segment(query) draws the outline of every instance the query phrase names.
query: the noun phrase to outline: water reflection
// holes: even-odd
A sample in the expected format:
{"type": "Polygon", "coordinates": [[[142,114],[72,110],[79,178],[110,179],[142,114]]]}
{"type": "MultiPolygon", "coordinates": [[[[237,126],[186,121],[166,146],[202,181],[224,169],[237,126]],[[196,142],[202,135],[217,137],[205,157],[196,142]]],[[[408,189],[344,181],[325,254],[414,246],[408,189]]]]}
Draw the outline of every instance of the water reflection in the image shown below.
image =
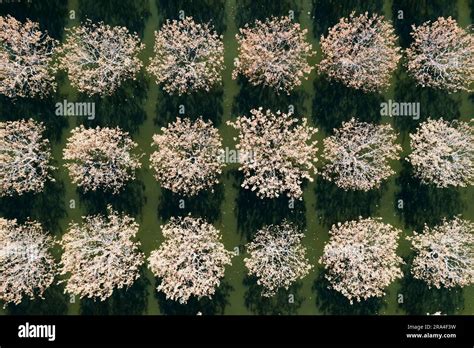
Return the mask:
{"type": "Polygon", "coordinates": [[[145,314],[148,303],[148,292],[147,288],[150,284],[149,280],[146,278],[143,270],[141,270],[139,278],[128,288],[116,289],[110,297],[104,301],[95,300],[88,298],[82,298],[80,306],[80,314],[85,315],[138,315],[145,314]]]}
{"type": "Polygon", "coordinates": [[[56,110],[55,106],[57,102],[62,102],[64,96],[58,92],[56,92],[42,99],[37,98],[33,99],[29,98],[24,98],[10,99],[0,94],[0,117],[2,121],[11,121],[31,118],[39,122],[42,122],[45,128],[43,135],[52,142],[57,142],[60,140],[62,131],[69,125],[66,117],[59,117],[55,115],[56,110]]]}
{"type": "Polygon", "coordinates": [[[236,24],[239,28],[244,26],[246,24],[253,25],[256,19],[263,20],[272,16],[288,16],[291,10],[294,15],[295,21],[297,22],[300,15],[300,8],[295,0],[281,0],[277,1],[271,0],[237,0],[236,20],[236,24]]]}
{"type": "Polygon", "coordinates": [[[67,15],[68,1],[66,0],[31,1],[0,1],[0,14],[1,16],[9,14],[23,22],[29,19],[35,22],[38,22],[42,31],[47,30],[49,35],[59,40],[60,40],[63,34],[63,30],[66,23],[67,15]]]}
{"type": "Polygon", "coordinates": [[[241,187],[242,177],[240,172],[234,171],[235,182],[235,188],[239,189],[235,204],[236,208],[235,212],[237,219],[237,227],[239,232],[246,236],[248,241],[252,238],[253,234],[265,225],[272,224],[279,224],[285,219],[292,222],[297,225],[300,230],[306,229],[306,209],[304,201],[296,200],[291,200],[287,197],[283,195],[278,198],[272,199],[262,199],[257,197],[256,193],[241,187]]]}
{"type": "Polygon", "coordinates": [[[415,120],[411,117],[404,116],[394,117],[394,123],[395,127],[405,133],[402,135],[406,136],[406,132],[414,132],[421,122],[425,121],[428,117],[434,119],[442,118],[446,120],[458,119],[460,115],[459,106],[460,108],[460,94],[454,94],[450,95],[443,91],[417,86],[414,80],[403,72],[398,75],[397,83],[394,92],[394,100],[399,103],[413,103],[415,102],[420,104],[420,118],[415,120]]]}
{"type": "Polygon", "coordinates": [[[91,191],[84,192],[80,187],[76,190],[79,196],[81,202],[84,206],[87,215],[103,214],[107,214],[107,205],[111,205],[116,210],[138,218],[141,213],[143,206],[146,202],[146,198],[144,194],[145,186],[141,180],[137,180],[137,179],[126,184],[122,190],[118,194],[113,194],[109,191],[106,192],[101,190],[91,191]]]}
{"type": "Polygon", "coordinates": [[[379,94],[371,93],[367,93],[351,88],[345,86],[338,82],[332,82],[327,80],[323,77],[315,78],[314,85],[315,95],[313,101],[313,118],[316,125],[327,133],[331,133],[333,129],[341,126],[342,122],[347,121],[354,117],[361,121],[373,123],[379,123],[381,118],[380,113],[381,104],[385,99],[379,94]]]}
{"type": "MultiPolygon", "coordinates": [[[[225,308],[229,303],[229,295],[233,288],[230,284],[225,281],[221,281],[221,283],[212,297],[204,297],[200,299],[192,297],[188,300],[186,304],[181,304],[177,301],[166,299],[166,296],[163,292],[155,290],[155,296],[158,302],[161,313],[168,315],[221,315],[225,313],[225,308]]],[[[160,280],[156,279],[156,288],[160,284],[160,280]]]]}
{"type": "Polygon", "coordinates": [[[240,88],[238,95],[234,98],[234,103],[232,107],[232,114],[236,116],[248,115],[250,110],[255,108],[262,107],[265,109],[269,109],[275,112],[279,110],[286,113],[290,111],[289,108],[291,107],[296,117],[304,116],[308,111],[304,106],[305,99],[309,97],[308,93],[301,89],[296,89],[289,95],[283,92],[277,94],[274,89],[262,85],[254,86],[244,77],[239,76],[238,81],[240,88]]]}
{"type": "Polygon", "coordinates": [[[330,288],[330,285],[324,275],[324,271],[319,273],[319,274],[313,285],[313,290],[316,294],[316,305],[323,314],[340,315],[374,315],[379,313],[386,305],[382,298],[370,298],[364,301],[358,302],[354,300],[353,304],[351,305],[348,299],[340,293],[330,288]]]}
{"type": "Polygon", "coordinates": [[[213,187],[214,192],[209,191],[211,190],[202,191],[195,196],[191,197],[182,196],[174,193],[172,191],[162,188],[158,208],[158,218],[163,221],[167,221],[174,216],[186,216],[190,214],[191,216],[204,218],[208,223],[213,223],[220,219],[221,213],[221,207],[224,197],[224,189],[223,184],[218,184],[213,187]]]}
{"type": "Polygon", "coordinates": [[[301,293],[302,284],[301,282],[297,282],[290,286],[288,290],[284,289],[280,289],[273,297],[261,297],[262,287],[257,284],[257,280],[255,277],[245,276],[243,283],[247,288],[247,289],[244,295],[245,303],[246,307],[253,313],[259,315],[293,315],[297,314],[300,307],[305,299],[301,293]]]}
{"type": "Polygon", "coordinates": [[[464,306],[463,290],[460,288],[447,289],[443,288],[438,289],[433,287],[431,290],[425,282],[414,278],[409,271],[413,255],[404,267],[405,276],[401,281],[400,294],[403,294],[403,303],[399,305],[402,308],[410,315],[425,315],[428,313],[432,314],[439,311],[443,314],[453,315],[460,312],[464,306]]]}
{"type": "Polygon", "coordinates": [[[67,314],[69,296],[63,293],[64,287],[65,286],[51,285],[43,294],[44,299],[39,298],[31,299],[24,298],[19,305],[9,304],[6,309],[8,314],[15,315],[63,315],[67,314]]]}
{"type": "Polygon", "coordinates": [[[403,167],[399,177],[395,180],[399,189],[395,197],[395,207],[397,212],[402,218],[406,227],[420,231],[422,230],[425,223],[431,226],[441,223],[443,217],[450,217],[462,213],[464,206],[458,190],[454,188],[438,188],[431,185],[422,184],[418,179],[413,176],[413,170],[411,166],[406,160],[402,162],[403,167]]]}
{"type": "Polygon", "coordinates": [[[179,19],[181,15],[193,17],[194,20],[199,23],[206,23],[210,21],[218,33],[221,34],[226,30],[224,6],[225,7],[224,0],[202,0],[198,1],[180,0],[175,0],[171,1],[167,0],[156,0],[158,11],[160,18],[159,27],[163,24],[166,19],[179,19]]]}
{"type": "Polygon", "coordinates": [[[99,96],[97,95],[90,97],[84,94],[79,94],[78,102],[88,102],[95,103],[95,117],[92,121],[85,117],[81,117],[77,119],[88,128],[99,126],[112,128],[117,127],[132,134],[137,133],[140,126],[146,119],[146,114],[143,108],[147,95],[147,85],[143,73],[139,73],[136,80],[130,80],[124,81],[120,87],[110,96],[99,96]]]}
{"type": "Polygon", "coordinates": [[[339,19],[343,17],[348,17],[352,11],[356,11],[357,15],[366,12],[379,14],[383,14],[383,0],[344,0],[340,1],[318,0],[313,0],[313,16],[314,32],[316,37],[319,38],[322,34],[326,35],[328,29],[338,23],[339,19]]]}
{"type": "Polygon", "coordinates": [[[123,0],[119,1],[111,0],[103,0],[99,1],[91,0],[79,0],[78,6],[79,18],[81,22],[88,18],[95,22],[103,21],[106,24],[113,26],[125,26],[132,32],[136,32],[140,35],[143,36],[144,29],[146,21],[150,15],[148,0],[123,0]]]}
{"type": "Polygon", "coordinates": [[[20,196],[17,195],[9,197],[0,197],[0,212],[3,217],[9,219],[17,219],[19,223],[23,223],[28,218],[40,222],[44,230],[57,235],[61,233],[60,220],[67,215],[65,208],[65,199],[64,201],[65,190],[63,182],[59,181],[47,182],[43,192],[37,193],[26,193],[20,196]]]}
{"type": "Polygon", "coordinates": [[[410,33],[412,30],[411,26],[414,24],[418,26],[428,20],[432,21],[437,19],[439,17],[446,17],[451,16],[455,19],[458,14],[456,1],[448,0],[419,0],[415,1],[409,0],[398,0],[392,2],[392,13],[394,20],[395,29],[402,47],[405,48],[409,46],[411,42],[411,38],[410,33]]]}
{"type": "Polygon", "coordinates": [[[217,86],[209,92],[201,91],[185,95],[170,95],[159,87],[157,102],[156,107],[156,116],[154,123],[161,127],[166,126],[170,123],[174,122],[178,116],[195,120],[202,116],[203,120],[210,120],[216,128],[220,126],[223,112],[222,102],[223,94],[223,86],[217,86]]]}
{"type": "Polygon", "coordinates": [[[382,184],[381,188],[368,191],[358,191],[350,190],[346,191],[338,187],[337,185],[318,176],[316,180],[315,195],[316,193],[316,208],[317,214],[321,222],[328,228],[338,222],[343,222],[356,219],[360,216],[364,218],[376,215],[379,207],[381,197],[386,188],[386,184],[382,184]]]}

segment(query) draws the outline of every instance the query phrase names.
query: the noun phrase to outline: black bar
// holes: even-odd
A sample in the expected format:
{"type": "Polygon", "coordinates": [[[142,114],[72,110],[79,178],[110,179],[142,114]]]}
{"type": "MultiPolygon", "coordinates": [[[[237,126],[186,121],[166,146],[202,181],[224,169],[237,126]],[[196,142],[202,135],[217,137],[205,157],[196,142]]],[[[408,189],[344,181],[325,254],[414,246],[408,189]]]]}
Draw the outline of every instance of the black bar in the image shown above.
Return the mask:
{"type": "Polygon", "coordinates": [[[105,317],[91,316],[0,316],[0,344],[2,348],[12,345],[45,344],[49,345],[86,344],[96,344],[105,345],[130,344],[134,346],[141,344],[190,344],[194,345],[205,344],[270,344],[275,343],[293,345],[300,343],[321,344],[379,344],[430,346],[447,345],[451,347],[462,346],[471,347],[474,340],[474,316],[265,316],[109,316],[105,317]],[[47,338],[18,338],[19,326],[27,323],[39,325],[55,324],[55,340],[50,343],[47,338]],[[457,336],[436,338],[432,337],[408,338],[407,334],[433,335],[446,334],[457,336]]]}

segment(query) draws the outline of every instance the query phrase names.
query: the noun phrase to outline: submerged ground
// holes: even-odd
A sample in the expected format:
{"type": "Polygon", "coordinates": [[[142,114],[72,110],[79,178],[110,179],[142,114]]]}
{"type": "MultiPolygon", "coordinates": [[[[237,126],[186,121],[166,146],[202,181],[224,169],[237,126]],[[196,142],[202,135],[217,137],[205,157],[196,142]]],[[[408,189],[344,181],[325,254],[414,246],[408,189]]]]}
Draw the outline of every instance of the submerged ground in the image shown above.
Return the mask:
{"type": "MultiPolygon", "coordinates": [[[[408,46],[410,26],[442,16],[454,16],[463,28],[472,22],[474,1],[426,0],[345,0],[335,1],[285,0],[214,0],[188,1],[146,0],[136,1],[53,0],[0,4],[0,16],[9,13],[20,19],[31,18],[60,40],[64,37],[63,28],[75,25],[85,18],[128,27],[141,35],[146,48],[142,55],[145,63],[153,53],[153,35],[165,18],[176,18],[183,13],[200,21],[212,20],[218,32],[224,36],[226,69],[222,87],[211,92],[171,98],[143,74],[135,81],[128,82],[110,98],[89,98],[72,90],[66,77],[62,75],[58,93],[47,100],[19,100],[14,103],[5,98],[0,98],[0,120],[32,117],[46,123],[57,167],[56,180],[41,194],[0,200],[0,215],[21,220],[29,216],[38,220],[58,238],[62,235],[70,221],[79,220],[82,215],[103,211],[108,203],[135,216],[140,224],[139,238],[146,256],[162,241],[160,227],[170,216],[188,214],[205,217],[221,230],[226,248],[240,250],[213,299],[195,300],[184,306],[168,300],[155,290],[156,282],[150,271],[144,268],[142,277],[128,290],[119,290],[106,302],[82,300],[63,294],[63,285],[52,286],[46,293],[45,300],[24,301],[18,306],[9,306],[0,313],[55,314],[219,314],[425,314],[439,311],[449,314],[474,314],[474,287],[450,290],[428,289],[425,284],[410,277],[406,269],[404,278],[390,286],[385,297],[351,306],[344,297],[326,287],[318,261],[332,223],[364,216],[382,216],[382,220],[404,230],[398,251],[409,265],[411,254],[404,236],[421,229],[424,223],[436,224],[444,217],[459,214],[468,219],[474,220],[474,189],[436,189],[421,185],[412,177],[410,167],[402,160],[396,164],[397,172],[381,189],[366,193],[346,192],[319,177],[305,186],[304,199],[291,207],[287,199],[261,200],[240,187],[241,177],[235,165],[228,165],[216,190],[185,201],[185,209],[179,209],[179,197],[159,187],[148,168],[148,157],[151,152],[152,135],[178,115],[179,106],[184,104],[187,116],[210,118],[219,128],[226,146],[233,149],[235,132],[225,122],[258,106],[286,111],[291,104],[297,116],[306,116],[319,130],[319,143],[335,127],[354,116],[367,121],[394,124],[406,154],[409,149],[408,136],[426,117],[469,120],[474,115],[474,97],[465,93],[449,94],[416,87],[401,67],[394,77],[391,89],[382,95],[364,94],[327,81],[313,71],[308,81],[291,96],[277,95],[263,88],[250,86],[243,80],[231,80],[231,72],[237,49],[234,36],[240,26],[268,16],[294,14],[297,21],[308,30],[308,38],[318,49],[318,38],[341,17],[353,11],[381,13],[393,21],[403,47],[408,46]],[[62,150],[71,129],[81,123],[88,125],[117,125],[130,132],[145,156],[138,178],[119,195],[96,194],[82,195],[71,183],[63,166],[62,150]],[[305,230],[304,244],[308,247],[311,262],[317,266],[305,279],[270,300],[262,298],[255,280],[245,276],[243,247],[255,231],[264,224],[278,222],[284,218],[294,221],[305,230]],[[96,120],[54,116],[55,102],[70,101],[94,101],[96,105],[96,120]],[[406,117],[380,117],[380,103],[389,99],[400,102],[420,102],[421,116],[419,120],[406,117]]],[[[312,64],[320,59],[319,51],[312,64]]]]}

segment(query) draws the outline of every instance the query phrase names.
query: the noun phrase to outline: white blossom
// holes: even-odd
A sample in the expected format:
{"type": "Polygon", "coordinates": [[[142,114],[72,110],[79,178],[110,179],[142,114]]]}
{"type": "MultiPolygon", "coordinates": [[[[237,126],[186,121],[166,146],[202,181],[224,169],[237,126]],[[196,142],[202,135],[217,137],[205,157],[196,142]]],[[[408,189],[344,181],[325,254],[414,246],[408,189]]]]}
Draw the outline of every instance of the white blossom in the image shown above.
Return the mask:
{"type": "Polygon", "coordinates": [[[253,154],[245,157],[239,168],[244,174],[244,180],[241,187],[255,191],[259,197],[275,198],[285,193],[290,198],[302,199],[302,184],[304,179],[312,181],[312,176],[316,171],[315,165],[316,159],[316,142],[313,138],[318,129],[308,126],[305,117],[301,121],[290,113],[286,114],[279,111],[275,114],[269,110],[264,111],[260,108],[250,110],[251,117],[241,116],[234,122],[228,122],[228,124],[239,130],[237,149],[243,153],[253,154]]]}
{"type": "Polygon", "coordinates": [[[28,221],[23,224],[18,224],[16,220],[8,220],[0,217],[0,300],[4,301],[4,309],[8,303],[19,304],[26,297],[33,300],[37,296],[41,298],[45,290],[52,284],[56,274],[56,268],[54,259],[51,254],[51,250],[53,246],[53,239],[44,232],[40,224],[34,221],[28,221]]]}
{"type": "Polygon", "coordinates": [[[231,264],[231,258],[234,254],[226,249],[222,243],[219,231],[201,218],[183,217],[177,218],[173,217],[168,223],[161,227],[165,240],[158,249],[152,252],[149,258],[149,267],[155,276],[161,278],[161,282],[157,289],[165,294],[167,298],[185,304],[192,295],[198,298],[205,297],[212,297],[220,283],[220,279],[224,276],[225,266],[231,264]]]}
{"type": "Polygon", "coordinates": [[[305,277],[309,272],[312,267],[309,262],[306,256],[306,248],[302,245],[301,241],[304,235],[298,231],[297,227],[291,223],[285,221],[278,225],[272,225],[266,226],[257,232],[253,240],[247,245],[246,249],[250,256],[244,259],[244,262],[249,271],[249,275],[253,275],[257,277],[257,283],[263,287],[262,296],[269,297],[274,296],[280,288],[288,289],[294,282],[305,277]]]}

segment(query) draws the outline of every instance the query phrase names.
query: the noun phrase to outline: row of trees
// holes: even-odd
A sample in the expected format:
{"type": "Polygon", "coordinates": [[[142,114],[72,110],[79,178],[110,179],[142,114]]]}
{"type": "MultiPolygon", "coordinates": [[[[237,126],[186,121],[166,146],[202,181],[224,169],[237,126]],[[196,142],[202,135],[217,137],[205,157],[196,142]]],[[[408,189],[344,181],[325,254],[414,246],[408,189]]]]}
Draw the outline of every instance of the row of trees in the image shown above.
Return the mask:
{"type": "MultiPolygon", "coordinates": [[[[104,300],[111,296],[114,290],[131,286],[139,276],[145,257],[136,238],[139,226],[133,218],[115,211],[109,205],[107,215],[84,216],[82,224],[72,222],[59,243],[63,250],[60,263],[56,264],[51,252],[55,241],[45,233],[39,223],[31,221],[19,225],[16,220],[0,219],[0,299],[6,303],[19,304],[24,297],[42,296],[58,274],[63,276],[59,282],[66,282],[65,292],[82,297],[104,300]]],[[[400,231],[376,218],[359,219],[331,226],[329,240],[319,261],[325,268],[324,274],[331,288],[345,296],[350,303],[384,295],[384,290],[395,280],[403,276],[401,266],[404,262],[396,253],[400,231]]],[[[172,219],[161,228],[165,241],[148,256],[148,267],[159,280],[157,290],[163,292],[169,299],[185,304],[191,298],[212,297],[224,276],[226,266],[230,265],[235,253],[226,249],[221,240],[221,232],[203,219],[186,216],[172,219]]],[[[411,269],[412,276],[427,283],[429,287],[444,288],[462,287],[474,284],[474,223],[456,217],[431,228],[426,225],[422,233],[407,237],[415,254],[411,269]]],[[[312,268],[302,241],[303,235],[294,224],[284,221],[280,224],[263,226],[246,247],[245,266],[261,287],[261,296],[272,297],[281,289],[286,289],[307,275],[312,268]]]]}
{"type": "MultiPolygon", "coordinates": [[[[294,115],[260,109],[252,109],[249,116],[242,116],[229,124],[238,130],[235,160],[239,162],[239,169],[243,174],[242,188],[254,191],[259,198],[275,198],[283,195],[295,199],[302,199],[302,186],[305,181],[312,181],[316,171],[317,152],[316,129],[308,125],[306,118],[298,119],[294,115]]],[[[150,167],[161,186],[183,196],[194,196],[204,190],[212,190],[228,161],[218,130],[209,121],[178,118],[152,137],[155,151],[150,155],[150,167]]],[[[321,172],[323,177],[345,190],[360,190],[365,191],[376,189],[394,173],[391,162],[400,158],[401,146],[396,143],[396,134],[389,124],[376,125],[352,119],[344,123],[323,141],[321,172]]],[[[143,155],[137,153],[137,146],[128,133],[116,128],[100,127],[87,129],[82,125],[73,129],[63,151],[63,156],[72,181],[85,191],[102,190],[117,193],[131,180],[135,178],[136,172],[141,166],[140,159],[143,155]]],[[[411,152],[406,159],[413,166],[414,174],[423,183],[440,187],[465,187],[474,184],[474,122],[436,120],[428,119],[410,137],[411,152]]],[[[53,180],[49,142],[42,135],[44,128],[41,123],[30,120],[0,122],[0,196],[20,195],[26,192],[41,192],[47,180],[53,180]]]]}
{"type": "MultiPolygon", "coordinates": [[[[10,97],[41,97],[56,89],[54,75],[59,68],[67,72],[72,85],[80,91],[92,95],[110,95],[127,79],[134,78],[143,65],[138,56],[144,47],[136,33],[130,33],[127,28],[86,21],[79,26],[67,29],[65,43],[59,47],[58,43],[40,30],[38,24],[29,21],[22,23],[10,16],[0,18],[0,57],[4,63],[0,73],[0,93],[10,97]],[[58,63],[53,59],[56,52],[59,56],[58,63]]],[[[352,13],[349,17],[344,17],[321,38],[322,61],[316,67],[331,80],[339,81],[349,87],[368,92],[379,92],[389,86],[391,77],[402,56],[392,24],[379,15],[359,14],[352,13]]],[[[203,90],[208,91],[223,80],[221,74],[224,69],[224,51],[223,36],[217,34],[210,23],[196,23],[190,16],[180,20],[168,20],[155,35],[154,55],[146,69],[168,93],[178,95],[203,90]]],[[[316,54],[306,39],[307,31],[288,17],[272,17],[241,28],[236,36],[239,45],[234,64],[233,78],[243,75],[254,85],[263,85],[289,94],[313,69],[308,59],[316,54]]],[[[412,28],[412,45],[406,50],[406,65],[408,72],[419,85],[453,92],[463,90],[470,91],[474,80],[474,35],[460,27],[453,18],[441,18],[412,28]]]]}

